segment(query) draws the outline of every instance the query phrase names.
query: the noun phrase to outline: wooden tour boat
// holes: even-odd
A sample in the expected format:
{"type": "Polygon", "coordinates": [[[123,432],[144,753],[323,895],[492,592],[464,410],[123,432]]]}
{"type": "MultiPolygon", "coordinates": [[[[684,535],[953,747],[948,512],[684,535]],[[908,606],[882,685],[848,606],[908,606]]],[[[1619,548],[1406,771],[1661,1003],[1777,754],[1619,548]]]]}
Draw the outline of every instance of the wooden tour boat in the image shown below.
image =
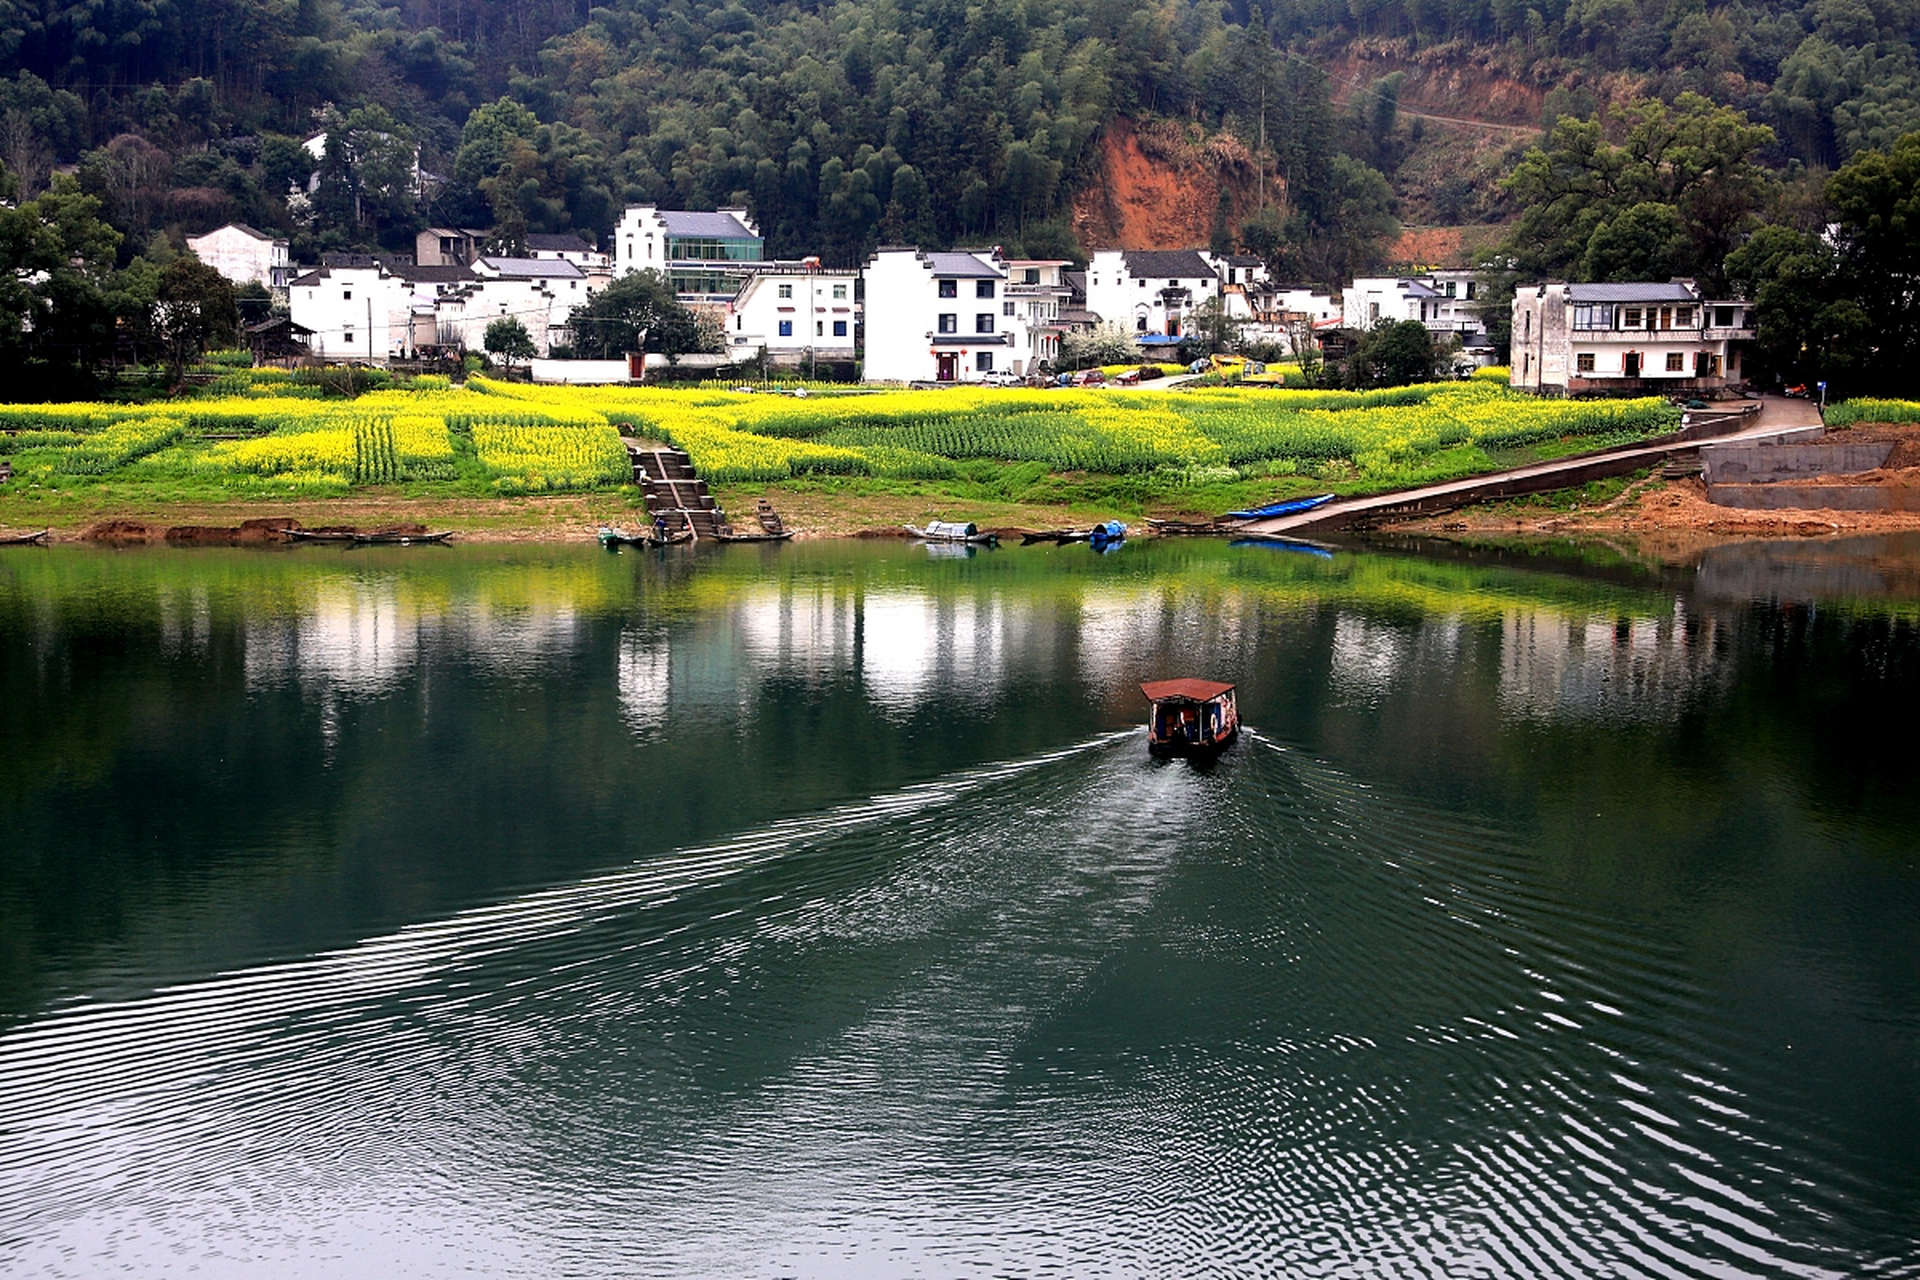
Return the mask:
{"type": "Polygon", "coordinates": [[[1238,737],[1239,725],[1233,684],[1190,678],[1144,683],[1141,690],[1151,704],[1148,732],[1149,753],[1164,756],[1212,756],[1227,747],[1238,737]]]}
{"type": "Polygon", "coordinates": [[[44,529],[37,532],[21,534],[0,534],[0,545],[45,545],[50,535],[51,529],[44,529]]]}

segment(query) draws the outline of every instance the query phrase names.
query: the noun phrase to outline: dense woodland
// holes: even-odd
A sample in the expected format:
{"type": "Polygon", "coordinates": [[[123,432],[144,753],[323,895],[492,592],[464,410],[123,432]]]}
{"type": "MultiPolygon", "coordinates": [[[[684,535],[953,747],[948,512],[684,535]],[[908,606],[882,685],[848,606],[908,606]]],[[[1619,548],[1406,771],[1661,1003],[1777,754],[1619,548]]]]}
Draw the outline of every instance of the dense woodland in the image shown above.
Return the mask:
{"type": "MultiPolygon", "coordinates": [[[[1541,143],[1482,204],[1521,218],[1500,260],[1517,271],[1585,275],[1688,273],[1731,284],[1729,257],[1766,223],[1773,271],[1839,251],[1813,235],[1830,222],[1825,175],[1920,128],[1919,0],[1759,0],[1711,7],[1698,0],[1279,0],[1268,7],[1172,0],[866,0],[748,7],[739,0],[408,0],[396,5],[305,0],[0,0],[0,160],[16,198],[57,205],[54,234],[88,241],[82,254],[40,243],[44,279],[23,294],[33,254],[15,246],[15,280],[0,309],[40,318],[42,345],[60,324],[47,309],[63,264],[92,263],[99,325],[149,302],[182,237],[235,218],[291,236],[298,260],[335,248],[410,248],[413,230],[430,223],[492,226],[507,243],[528,231],[608,232],[623,203],[644,198],[693,209],[744,202],[758,215],[773,254],[855,263],[880,241],[999,242],[1035,253],[1076,254],[1065,210],[1090,175],[1100,130],[1118,115],[1168,118],[1240,140],[1237,178],[1281,193],[1262,216],[1231,226],[1224,207],[1215,239],[1260,251],[1287,275],[1330,283],[1380,263],[1396,226],[1396,169],[1421,122],[1400,119],[1394,78],[1332,92],[1323,56],[1353,40],[1397,40],[1410,55],[1458,57],[1552,88],[1541,143]],[[302,143],[324,138],[317,161],[302,143]]],[[[1839,262],[1815,262],[1818,289],[1834,291],[1839,262]]],[[[1742,284],[1768,285],[1749,256],[1742,284]]]]}

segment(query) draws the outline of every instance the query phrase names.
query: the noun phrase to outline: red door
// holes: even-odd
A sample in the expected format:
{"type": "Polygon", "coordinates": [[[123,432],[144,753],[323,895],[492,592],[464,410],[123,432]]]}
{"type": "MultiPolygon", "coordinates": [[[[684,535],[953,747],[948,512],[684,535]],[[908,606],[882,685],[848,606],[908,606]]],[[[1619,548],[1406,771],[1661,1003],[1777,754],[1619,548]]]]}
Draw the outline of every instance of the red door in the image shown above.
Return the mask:
{"type": "Polygon", "coordinates": [[[937,356],[937,380],[944,382],[956,381],[957,376],[957,356],[952,353],[942,353],[937,356]]]}

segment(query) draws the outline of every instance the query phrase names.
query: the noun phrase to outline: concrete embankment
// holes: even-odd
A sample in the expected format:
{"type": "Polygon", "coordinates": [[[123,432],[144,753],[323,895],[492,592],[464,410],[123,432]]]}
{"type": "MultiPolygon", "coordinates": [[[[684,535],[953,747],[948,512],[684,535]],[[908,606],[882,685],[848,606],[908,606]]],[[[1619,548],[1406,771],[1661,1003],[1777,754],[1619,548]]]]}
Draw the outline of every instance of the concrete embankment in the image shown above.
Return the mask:
{"type": "Polygon", "coordinates": [[[1822,431],[1816,410],[1802,402],[1790,402],[1784,411],[1775,398],[1767,398],[1708,413],[1690,414],[1682,432],[1664,439],[1550,461],[1483,476],[1335,502],[1309,512],[1247,523],[1235,531],[1245,536],[1284,536],[1370,526],[1458,509],[1473,504],[1563,489],[1630,474],[1679,456],[1693,456],[1701,450],[1703,440],[1718,437],[1741,445],[1802,438],[1822,431]]]}

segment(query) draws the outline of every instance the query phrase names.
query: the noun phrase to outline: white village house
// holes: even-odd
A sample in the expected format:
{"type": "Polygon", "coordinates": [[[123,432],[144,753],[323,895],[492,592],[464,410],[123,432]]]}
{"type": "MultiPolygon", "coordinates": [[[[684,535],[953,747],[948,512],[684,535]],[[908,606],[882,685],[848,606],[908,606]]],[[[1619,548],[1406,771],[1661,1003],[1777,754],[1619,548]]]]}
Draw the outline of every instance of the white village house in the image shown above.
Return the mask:
{"type": "Polygon", "coordinates": [[[293,322],[313,331],[307,342],[316,355],[332,359],[358,359],[372,362],[411,357],[428,346],[482,351],[487,325],[509,315],[523,323],[541,357],[555,344],[569,342],[571,314],[591,297],[598,285],[569,261],[479,257],[472,266],[449,265],[421,266],[355,256],[338,259],[293,281],[288,289],[293,322]]]}
{"type": "Polygon", "coordinates": [[[1192,331],[1194,313],[1220,295],[1222,285],[1213,263],[1196,250],[1159,251],[1103,250],[1093,254],[1087,270],[1086,301],[1089,310],[1126,330],[1145,346],[1171,346],[1183,335],[1192,331]]]}
{"type": "Polygon", "coordinates": [[[288,240],[271,236],[242,223],[230,223],[201,236],[187,238],[187,246],[201,262],[212,267],[234,284],[257,283],[272,291],[284,291],[293,275],[288,240]]]}
{"type": "Polygon", "coordinates": [[[1654,393],[1713,390],[1740,380],[1740,344],[1754,337],[1754,322],[1748,302],[1705,299],[1693,281],[1677,280],[1665,283],[1541,284],[1520,288],[1512,305],[1512,386],[1547,394],[1654,393]]]}
{"type": "Polygon", "coordinates": [[[857,271],[823,269],[816,257],[794,262],[762,263],[733,298],[726,321],[730,357],[737,362],[753,359],[763,348],[773,363],[791,365],[815,361],[849,361],[855,358],[858,332],[857,271]]]}
{"type": "Polygon", "coordinates": [[[1024,331],[1026,319],[1018,305],[1014,316],[1004,314],[1006,266],[996,250],[943,252],[882,245],[865,269],[866,353],[864,375],[867,381],[912,382],[979,382],[991,374],[1022,374],[1026,368],[1016,367],[1015,352],[1032,350],[1024,331]]]}

